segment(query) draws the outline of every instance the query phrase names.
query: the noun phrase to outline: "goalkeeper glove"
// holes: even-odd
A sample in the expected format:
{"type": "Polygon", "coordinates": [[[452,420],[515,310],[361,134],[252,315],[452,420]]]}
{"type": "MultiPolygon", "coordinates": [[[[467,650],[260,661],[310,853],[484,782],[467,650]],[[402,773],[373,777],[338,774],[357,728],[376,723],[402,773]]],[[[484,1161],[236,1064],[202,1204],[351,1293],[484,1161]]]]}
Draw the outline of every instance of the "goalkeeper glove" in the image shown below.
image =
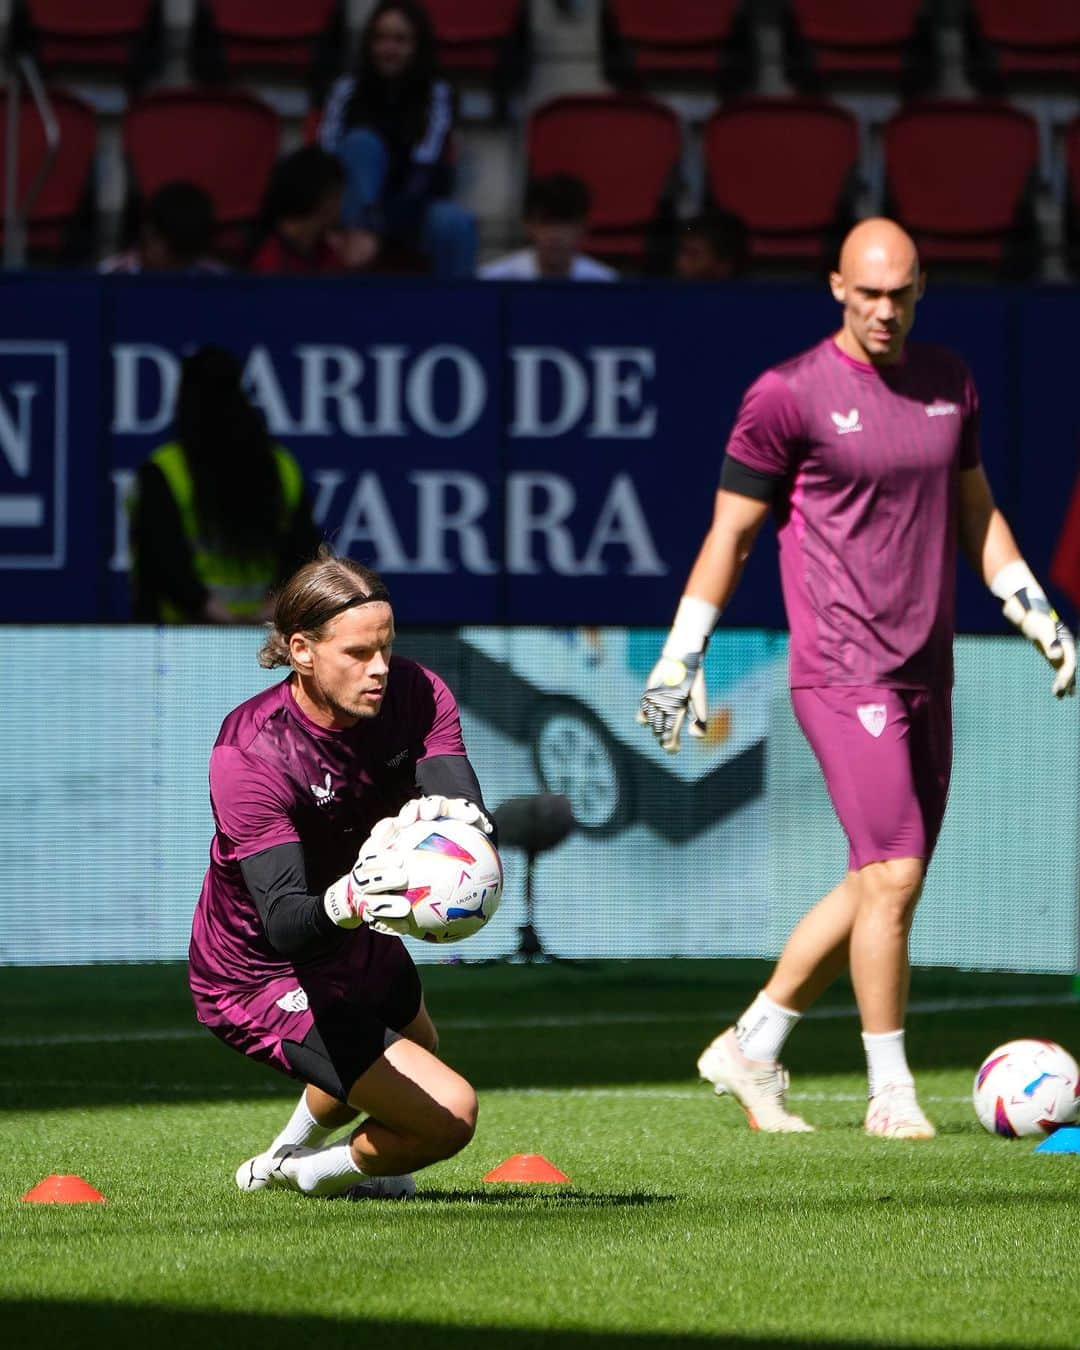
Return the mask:
{"type": "Polygon", "coordinates": [[[664,646],[661,657],[649,676],[637,713],[637,723],[648,726],[666,752],[675,753],[680,749],[680,733],[684,722],[689,716],[688,733],[695,738],[705,737],[707,727],[707,703],[702,663],[710,632],[719,614],[718,608],[696,597],[683,596],[671,632],[664,646]]]}
{"type": "Polygon", "coordinates": [[[384,818],[375,825],[364,847],[365,850],[379,850],[389,848],[402,830],[420,821],[434,821],[438,819],[453,819],[475,826],[489,836],[493,831],[493,823],[476,804],[461,798],[448,798],[438,795],[409,799],[395,816],[384,818]]]}
{"type": "Polygon", "coordinates": [[[339,928],[352,929],[364,924],[383,934],[400,935],[408,931],[412,907],[407,897],[402,893],[408,886],[405,855],[385,850],[374,851],[369,848],[370,838],[350,872],[331,885],[323,895],[324,911],[339,928]]]}
{"type": "Polygon", "coordinates": [[[1025,563],[1018,561],[1005,566],[992,581],[991,589],[1003,602],[1003,613],[1040,651],[1056,672],[1051,691],[1059,698],[1075,694],[1076,648],[1074,636],[1052,607],[1025,563]]]}

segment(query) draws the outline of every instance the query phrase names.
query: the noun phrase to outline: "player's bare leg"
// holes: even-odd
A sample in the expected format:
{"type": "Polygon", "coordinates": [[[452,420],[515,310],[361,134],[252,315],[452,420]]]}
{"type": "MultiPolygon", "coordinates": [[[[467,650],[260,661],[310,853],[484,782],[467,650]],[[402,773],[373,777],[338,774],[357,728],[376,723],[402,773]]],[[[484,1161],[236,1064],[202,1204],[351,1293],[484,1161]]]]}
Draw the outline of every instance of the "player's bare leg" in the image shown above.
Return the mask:
{"type": "Polygon", "coordinates": [[[422,1046],[398,1037],[354,1084],[348,1104],[369,1114],[353,1132],[318,1149],[288,1149],[268,1173],[267,1184],[321,1197],[344,1195],[404,1198],[413,1193],[412,1171],[457,1154],[472,1139],[478,1108],[475,1093],[467,1081],[422,1046]]]}
{"type": "MultiPolygon", "coordinates": [[[[247,1191],[263,1189],[267,1184],[281,1184],[281,1176],[270,1179],[279,1159],[286,1153],[293,1153],[300,1157],[321,1148],[331,1136],[356,1119],[361,1110],[309,1083],[285,1126],[266,1151],[242,1164],[236,1175],[238,1187],[247,1191]]],[[[400,1034],[433,1055],[438,1046],[438,1033],[422,1001],[418,1015],[400,1034]]],[[[387,1180],[401,1184],[373,1189],[370,1194],[386,1194],[398,1198],[412,1193],[411,1178],[388,1176],[387,1180]]],[[[352,1183],[350,1190],[363,1195],[362,1178],[357,1178],[350,1167],[345,1173],[352,1183]]]]}
{"type": "Polygon", "coordinates": [[[787,1072],[777,1060],[783,1045],[802,1013],[847,965],[851,931],[860,896],[856,875],[852,873],[815,905],[794,929],[768,983],[736,1023],[711,1042],[697,1061],[700,1075],[714,1084],[716,1092],[732,1094],[742,1105],[753,1128],[769,1132],[809,1132],[812,1127],[786,1108],[787,1072]]]}
{"type": "Polygon", "coordinates": [[[917,903],[921,893],[925,869],[921,858],[904,858],[868,864],[857,873],[860,896],[851,938],[851,975],[860,1014],[868,1065],[870,1100],[865,1123],[867,1133],[887,1138],[914,1139],[930,1138],[936,1133],[918,1105],[904,1047],[904,1024],[910,980],[908,938],[917,903]]]}
{"type": "Polygon", "coordinates": [[[848,965],[850,941],[860,896],[857,873],[849,872],[841,883],[818,902],[800,921],[791,934],[764,991],[774,1003],[798,1013],[805,1012],[818,997],[848,965]]]}

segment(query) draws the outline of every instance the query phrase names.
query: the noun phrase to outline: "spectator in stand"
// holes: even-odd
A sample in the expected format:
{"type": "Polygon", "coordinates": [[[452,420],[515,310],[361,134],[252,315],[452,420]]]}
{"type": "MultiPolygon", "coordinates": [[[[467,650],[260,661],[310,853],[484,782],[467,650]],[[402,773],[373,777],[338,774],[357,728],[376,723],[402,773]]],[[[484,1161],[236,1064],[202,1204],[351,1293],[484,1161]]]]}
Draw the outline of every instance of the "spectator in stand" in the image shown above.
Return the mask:
{"type": "Polygon", "coordinates": [[[564,173],[532,179],[526,190],[523,212],[523,227],[530,246],[487,263],[478,269],[478,277],[491,280],[542,280],[613,281],[619,279],[616,270],[578,251],[586,231],[590,203],[588,188],[579,178],[564,173]]]}
{"type": "Polygon", "coordinates": [[[743,275],[748,264],[749,250],[746,227],[739,217],[730,212],[718,211],[680,223],[677,232],[677,245],[674,263],[674,275],[682,281],[722,281],[736,279],[743,275]]]}
{"type": "Polygon", "coordinates": [[[107,258],[99,266],[104,273],[178,272],[183,273],[221,273],[227,270],[223,264],[212,256],[215,228],[213,204],[208,194],[194,183],[179,180],[165,184],[150,196],[143,211],[138,244],[131,250],[107,258]]]}
{"type": "Polygon", "coordinates": [[[270,592],[300,565],[313,557],[321,543],[298,464],[284,448],[271,442],[261,413],[244,394],[240,364],[229,351],[206,345],[183,360],[172,441],[156,449],[138,471],[131,515],[132,611],[137,622],[228,624],[260,622],[272,614],[270,592]]]}
{"type": "Polygon", "coordinates": [[[450,85],[438,77],[434,33],[425,11],[413,0],[379,0],[362,34],[355,72],[332,85],[318,132],[319,143],[342,160],[346,175],[342,222],[346,229],[344,253],[347,266],[374,268],[389,243],[424,252],[438,277],[472,276],[476,251],[476,224],[473,216],[448,198],[452,184],[452,134],[456,109],[450,85]]]}
{"type": "Polygon", "coordinates": [[[342,272],[345,268],[340,230],[340,219],[345,180],[344,168],[335,156],[317,146],[307,146],[283,157],[275,166],[269,182],[260,217],[260,237],[251,264],[251,271],[260,274],[313,275],[342,272]]]}

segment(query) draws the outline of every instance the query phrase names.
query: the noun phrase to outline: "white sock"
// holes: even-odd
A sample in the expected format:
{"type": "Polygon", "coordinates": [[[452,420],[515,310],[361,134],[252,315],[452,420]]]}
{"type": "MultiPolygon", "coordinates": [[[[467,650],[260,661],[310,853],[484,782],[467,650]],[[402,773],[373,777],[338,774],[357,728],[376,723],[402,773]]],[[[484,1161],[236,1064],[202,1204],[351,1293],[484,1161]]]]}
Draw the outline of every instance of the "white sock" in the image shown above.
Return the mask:
{"type": "Polygon", "coordinates": [[[305,1092],[300,1098],[288,1122],[270,1145],[267,1151],[272,1154],[282,1147],[306,1146],[318,1147],[326,1141],[332,1132],[332,1128],[319,1125],[311,1114],[307,1106],[305,1092]]]}
{"type": "Polygon", "coordinates": [[[299,1188],[304,1194],[323,1197],[337,1195],[352,1187],[363,1174],[353,1160],[349,1134],[306,1155],[295,1156],[286,1160],[283,1170],[296,1179],[299,1188]]]}
{"type": "Polygon", "coordinates": [[[769,1062],[776,1060],[788,1036],[799,1021],[801,1014],[777,1004],[761,991],[735,1024],[735,1035],[741,1051],[750,1059],[769,1062]]]}
{"type": "Polygon", "coordinates": [[[914,1085],[914,1080],[907,1063],[905,1049],[905,1033],[903,1029],[885,1033],[861,1033],[867,1060],[870,1098],[876,1095],[887,1086],[897,1084],[914,1085]]]}

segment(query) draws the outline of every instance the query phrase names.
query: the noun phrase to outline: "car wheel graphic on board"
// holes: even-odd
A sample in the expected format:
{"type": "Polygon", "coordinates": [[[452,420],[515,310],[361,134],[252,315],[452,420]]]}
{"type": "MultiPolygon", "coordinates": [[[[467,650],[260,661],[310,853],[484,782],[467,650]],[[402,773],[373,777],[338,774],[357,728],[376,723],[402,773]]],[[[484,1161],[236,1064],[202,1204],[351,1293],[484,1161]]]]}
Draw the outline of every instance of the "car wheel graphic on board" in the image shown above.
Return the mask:
{"type": "Polygon", "coordinates": [[[533,716],[530,731],[532,757],[537,776],[544,790],[564,794],[570,801],[576,823],[583,831],[599,834],[615,833],[630,823],[634,815],[632,784],[623,752],[599,720],[577,702],[561,699],[544,700],[533,716]]]}

